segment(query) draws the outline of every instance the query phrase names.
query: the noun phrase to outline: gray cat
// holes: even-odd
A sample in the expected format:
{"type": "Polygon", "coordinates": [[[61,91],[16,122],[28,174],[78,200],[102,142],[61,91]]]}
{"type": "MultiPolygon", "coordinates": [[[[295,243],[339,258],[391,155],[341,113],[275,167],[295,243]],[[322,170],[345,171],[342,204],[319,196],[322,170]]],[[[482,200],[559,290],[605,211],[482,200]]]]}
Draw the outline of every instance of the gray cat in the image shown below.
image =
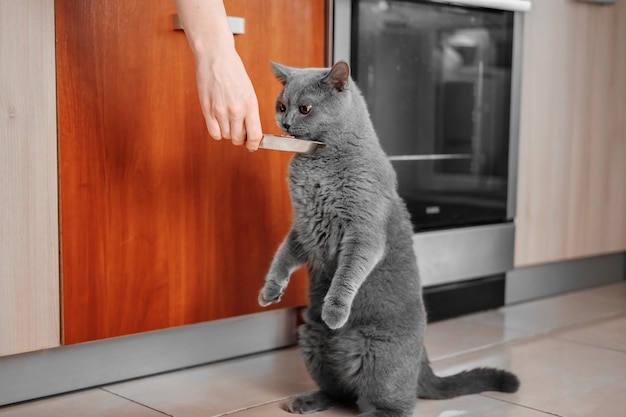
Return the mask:
{"type": "Polygon", "coordinates": [[[408,211],[398,194],[395,171],[379,143],[361,93],[351,79],[348,63],[339,62],[330,69],[299,69],[273,64],[274,72],[284,87],[276,102],[277,121],[282,130],[298,138],[323,142],[327,145],[308,155],[295,155],[290,163],[289,184],[295,216],[292,228],[275,255],[259,297],[259,304],[266,306],[279,301],[288,284],[291,273],[305,263],[308,267],[310,304],[300,331],[299,344],[304,361],[311,376],[319,386],[319,391],[298,396],[288,405],[288,411],[295,413],[313,413],[333,406],[353,404],[360,396],[375,408],[363,416],[411,416],[418,398],[441,399],[485,391],[515,392],[519,385],[518,377],[506,371],[487,368],[475,369],[446,377],[437,377],[432,371],[423,344],[426,319],[416,259],[412,248],[412,228],[408,211]]]}

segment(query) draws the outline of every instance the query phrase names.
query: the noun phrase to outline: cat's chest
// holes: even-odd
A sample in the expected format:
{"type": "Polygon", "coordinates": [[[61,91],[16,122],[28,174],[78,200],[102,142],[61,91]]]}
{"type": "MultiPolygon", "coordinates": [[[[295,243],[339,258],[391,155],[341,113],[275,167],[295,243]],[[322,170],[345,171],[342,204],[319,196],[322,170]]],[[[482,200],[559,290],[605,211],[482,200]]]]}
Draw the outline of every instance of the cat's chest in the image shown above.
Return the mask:
{"type": "Polygon", "coordinates": [[[290,172],[289,182],[292,201],[297,212],[301,211],[307,214],[312,214],[312,212],[331,214],[336,211],[340,211],[342,207],[342,203],[345,198],[343,186],[345,173],[338,169],[332,166],[320,164],[301,164],[293,163],[290,172]]]}
{"type": "Polygon", "coordinates": [[[290,192],[295,214],[295,226],[298,230],[303,244],[309,253],[319,256],[332,257],[336,254],[346,226],[346,197],[341,173],[329,166],[321,167],[300,166],[296,165],[290,169],[290,192]]]}

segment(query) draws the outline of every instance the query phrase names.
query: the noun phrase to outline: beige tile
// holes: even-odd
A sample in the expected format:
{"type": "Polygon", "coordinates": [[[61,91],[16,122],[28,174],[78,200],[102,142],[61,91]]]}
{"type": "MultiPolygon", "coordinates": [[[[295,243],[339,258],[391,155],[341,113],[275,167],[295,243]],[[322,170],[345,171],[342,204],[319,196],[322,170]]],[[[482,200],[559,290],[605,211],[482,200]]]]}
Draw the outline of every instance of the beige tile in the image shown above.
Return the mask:
{"type": "Polygon", "coordinates": [[[626,280],[618,283],[606,285],[582,291],[582,293],[590,297],[597,298],[617,306],[626,311],[626,280]]]}
{"type": "MultiPolygon", "coordinates": [[[[412,417],[548,417],[549,415],[541,412],[479,395],[473,395],[447,400],[435,401],[419,400],[412,417]]],[[[293,415],[285,411],[286,400],[237,412],[231,417],[288,417],[293,415]]],[[[353,417],[358,415],[359,409],[355,408],[336,408],[313,414],[316,417],[353,417]]],[[[360,409],[362,413],[368,409],[360,409]]]]}
{"type": "Polygon", "coordinates": [[[24,403],[8,407],[0,408],[0,417],[69,417],[73,416],[88,417],[163,417],[162,413],[156,411],[102,390],[96,389],[49,398],[42,400],[24,403]]]}
{"type": "Polygon", "coordinates": [[[626,285],[619,284],[586,291],[572,293],[506,307],[496,310],[467,316],[464,320],[482,323],[526,332],[530,335],[544,334],[550,331],[563,329],[573,326],[589,323],[599,319],[613,317],[626,312],[626,294],[623,290],[626,285]]]}
{"type": "Polygon", "coordinates": [[[177,417],[209,417],[282,399],[300,393],[315,390],[316,386],[310,378],[296,348],[282,350],[160,375],[108,386],[105,389],[177,417]]]}
{"type": "Polygon", "coordinates": [[[527,332],[507,328],[501,325],[495,325],[460,319],[454,319],[434,323],[428,325],[425,338],[425,344],[430,360],[436,360],[504,343],[527,336],[527,332]]]}
{"type": "Polygon", "coordinates": [[[606,320],[572,330],[562,332],[555,335],[558,338],[616,350],[626,352],[626,315],[611,319],[606,320]]]}
{"type": "Polygon", "coordinates": [[[530,340],[499,346],[436,362],[433,367],[438,374],[446,375],[477,366],[493,366],[508,369],[517,374],[521,382],[520,392],[513,394],[487,393],[488,396],[534,409],[562,416],[574,417],[605,416],[620,416],[626,409],[626,353],[581,344],[553,338],[542,337],[530,340]]]}
{"type": "MultiPolygon", "coordinates": [[[[266,417],[270,416],[275,417],[290,417],[298,416],[298,414],[292,414],[285,410],[288,400],[282,400],[276,402],[260,406],[239,411],[233,414],[229,414],[229,416],[236,417],[266,417]]],[[[335,408],[320,412],[309,414],[313,417],[354,417],[359,413],[357,406],[350,408],[335,408]]]]}
{"type": "Polygon", "coordinates": [[[535,410],[479,395],[472,395],[446,400],[420,400],[412,417],[547,417],[550,415],[535,410]]]}

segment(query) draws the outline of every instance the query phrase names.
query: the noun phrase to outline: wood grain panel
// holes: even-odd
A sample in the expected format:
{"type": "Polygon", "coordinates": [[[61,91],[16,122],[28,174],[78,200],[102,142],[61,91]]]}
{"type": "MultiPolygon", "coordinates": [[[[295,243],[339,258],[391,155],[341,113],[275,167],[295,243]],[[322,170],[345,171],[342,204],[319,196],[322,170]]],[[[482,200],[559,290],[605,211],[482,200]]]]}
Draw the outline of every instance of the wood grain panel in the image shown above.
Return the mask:
{"type": "Polygon", "coordinates": [[[521,122],[519,181],[515,265],[520,266],[626,251],[626,2],[618,2],[613,6],[601,6],[566,0],[536,1],[526,19],[521,122]]]}
{"type": "Polygon", "coordinates": [[[60,331],[58,239],[56,121],[54,35],[54,15],[53,0],[27,1],[0,1],[0,286],[0,356],[58,346],[60,342],[60,331]]]}
{"type": "MultiPolygon", "coordinates": [[[[207,134],[196,91],[193,60],[183,32],[171,31],[171,16],[175,11],[170,0],[151,1],[149,7],[141,0],[80,1],[58,0],[56,4],[58,58],[64,343],[68,344],[258,312],[257,295],[272,256],[291,223],[291,210],[286,182],[288,154],[260,151],[252,154],[227,142],[212,141],[207,134]]],[[[237,37],[236,44],[257,91],[261,109],[262,124],[266,132],[277,132],[273,114],[274,100],[280,89],[270,70],[270,59],[304,67],[324,65],[324,0],[297,2],[286,0],[264,2],[239,0],[226,3],[228,14],[246,18],[246,34],[237,37]]],[[[306,304],[306,283],[302,276],[295,278],[279,308],[306,304]]]]}

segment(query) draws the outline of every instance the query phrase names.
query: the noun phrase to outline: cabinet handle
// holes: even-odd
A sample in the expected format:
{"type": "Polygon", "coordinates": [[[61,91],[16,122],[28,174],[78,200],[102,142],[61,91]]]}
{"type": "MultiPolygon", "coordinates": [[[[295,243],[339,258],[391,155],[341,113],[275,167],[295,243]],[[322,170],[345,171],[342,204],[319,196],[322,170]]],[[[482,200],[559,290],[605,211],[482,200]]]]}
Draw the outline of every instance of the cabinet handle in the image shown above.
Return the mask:
{"type": "MultiPolygon", "coordinates": [[[[245,18],[239,17],[234,17],[228,16],[228,21],[233,35],[238,35],[245,34],[245,18]]],[[[184,30],[183,24],[178,14],[172,14],[172,30],[184,30]]]]}

